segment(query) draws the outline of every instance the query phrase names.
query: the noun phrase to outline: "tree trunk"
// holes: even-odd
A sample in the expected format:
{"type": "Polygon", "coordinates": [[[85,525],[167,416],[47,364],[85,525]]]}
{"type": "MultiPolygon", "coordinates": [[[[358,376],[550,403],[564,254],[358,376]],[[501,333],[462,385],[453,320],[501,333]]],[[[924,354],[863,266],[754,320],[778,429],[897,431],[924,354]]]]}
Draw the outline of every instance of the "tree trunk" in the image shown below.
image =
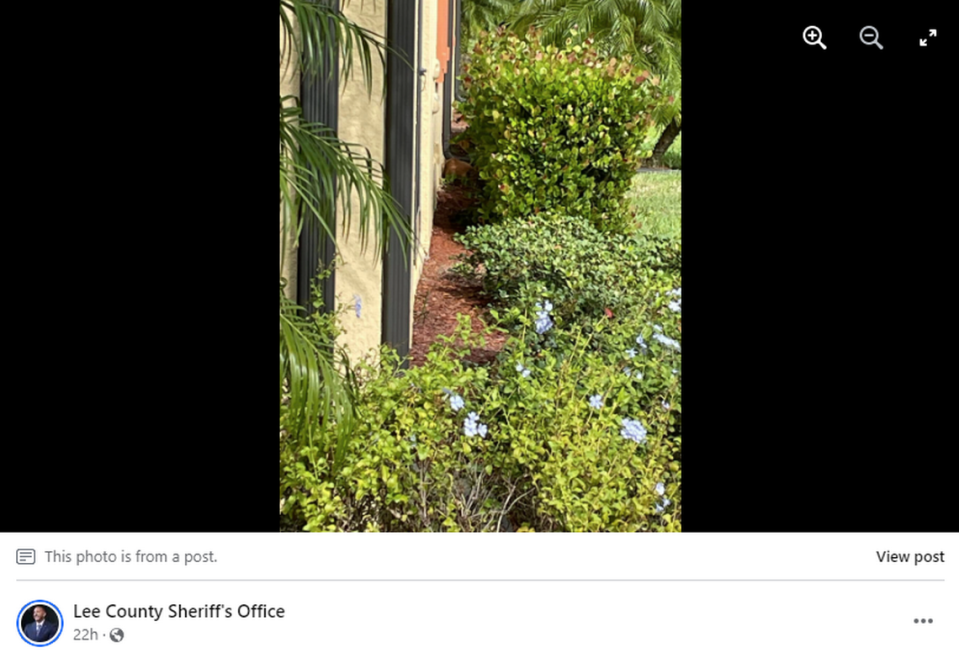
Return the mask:
{"type": "Polygon", "coordinates": [[[660,137],[655,146],[651,157],[644,161],[643,167],[662,167],[662,158],[666,152],[680,133],[681,127],[674,118],[666,127],[660,137]]]}

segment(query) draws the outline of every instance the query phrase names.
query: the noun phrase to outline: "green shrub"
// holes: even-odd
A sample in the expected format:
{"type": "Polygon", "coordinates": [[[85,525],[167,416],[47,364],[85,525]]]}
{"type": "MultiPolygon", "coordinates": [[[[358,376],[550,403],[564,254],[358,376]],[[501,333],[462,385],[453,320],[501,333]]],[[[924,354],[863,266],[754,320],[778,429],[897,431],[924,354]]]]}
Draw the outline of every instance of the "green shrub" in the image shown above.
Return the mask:
{"type": "MultiPolygon", "coordinates": [[[[490,368],[472,366],[462,359],[480,340],[470,332],[469,318],[461,317],[455,338],[443,338],[433,346],[423,367],[400,371],[396,356],[385,349],[380,368],[361,367],[357,428],[342,466],[333,470],[330,454],[281,442],[281,493],[284,517],[305,530],[533,530],[598,531],[681,530],[681,437],[675,433],[679,415],[679,377],[671,374],[664,380],[656,370],[670,364],[665,353],[654,348],[632,364],[648,371],[643,379],[623,374],[623,356],[613,359],[594,353],[589,342],[602,321],[589,330],[573,329],[574,345],[562,354],[515,336],[510,339],[497,362],[490,368]],[[468,435],[467,415],[477,414],[470,433],[481,427],[481,434],[468,435]]],[[[634,337],[638,324],[619,324],[617,338],[634,337]]]]}
{"type": "MultiPolygon", "coordinates": [[[[628,236],[599,233],[585,218],[539,214],[522,221],[516,220],[495,225],[470,226],[458,239],[468,249],[455,269],[464,275],[482,274],[483,290],[495,304],[511,307],[516,311],[531,311],[535,303],[548,298],[553,304],[558,323],[588,325],[609,311],[620,318],[636,310],[673,320],[665,293],[681,286],[681,241],[638,234],[628,236]]],[[[517,321],[503,315],[503,325],[509,327],[517,321]]]]}
{"type": "Polygon", "coordinates": [[[659,79],[631,65],[629,58],[603,60],[587,38],[585,47],[578,45],[562,49],[541,46],[534,31],[522,38],[500,31],[477,42],[464,82],[470,96],[461,108],[470,125],[471,157],[478,170],[487,200],[479,210],[482,222],[495,222],[504,217],[524,217],[542,211],[585,216],[601,231],[626,232],[633,226],[624,196],[643,155],[642,148],[653,122],[650,113],[665,101],[658,88],[659,79]]]}
{"type": "Polygon", "coordinates": [[[388,531],[471,531],[494,530],[502,512],[502,500],[483,467],[477,439],[463,436],[462,420],[469,411],[451,411],[445,389],[458,393],[469,404],[481,397],[488,382],[488,370],[463,363],[471,345],[480,344],[467,327],[458,329],[459,345],[451,338],[441,338],[428,355],[425,366],[401,371],[396,353],[384,346],[379,367],[359,363],[356,371],[361,385],[355,401],[357,412],[352,438],[343,464],[334,469],[328,452],[281,448],[281,497],[285,496],[284,512],[305,530],[388,531]],[[321,463],[312,469],[309,461],[320,457],[321,463]]]}
{"type": "Polygon", "coordinates": [[[576,351],[580,333],[590,333],[588,352],[617,367],[617,373],[642,374],[639,390],[647,399],[668,392],[671,398],[659,398],[673,406],[675,434],[681,436],[680,386],[681,354],[678,350],[681,333],[681,241],[642,235],[625,236],[600,234],[582,218],[534,216],[526,221],[469,227],[460,240],[469,250],[456,270],[465,275],[481,274],[484,290],[497,307],[490,312],[499,325],[511,330],[532,352],[548,351],[562,361],[576,351]],[[548,321],[533,320],[531,313],[539,314],[549,301],[548,321]]]}
{"type": "MultiPolygon", "coordinates": [[[[655,345],[629,359],[624,345],[616,352],[597,351],[593,341],[598,334],[611,331],[610,341],[633,342],[642,329],[637,322],[612,324],[605,317],[590,327],[569,329],[569,346],[551,345],[546,334],[510,339],[497,372],[502,382],[501,391],[488,393],[483,409],[506,412],[506,424],[500,426],[510,446],[509,452],[493,451],[492,466],[510,471],[509,478],[529,478],[535,491],[532,496],[532,520],[539,530],[587,531],[610,530],[670,530],[679,528],[678,500],[681,479],[679,418],[681,414],[679,375],[671,372],[673,353],[655,345]],[[659,519],[655,486],[662,481],[666,497],[678,505],[659,519]],[[642,444],[623,438],[624,420],[635,420],[645,432],[642,444]]],[[[527,325],[527,334],[536,332],[527,325]]]]}

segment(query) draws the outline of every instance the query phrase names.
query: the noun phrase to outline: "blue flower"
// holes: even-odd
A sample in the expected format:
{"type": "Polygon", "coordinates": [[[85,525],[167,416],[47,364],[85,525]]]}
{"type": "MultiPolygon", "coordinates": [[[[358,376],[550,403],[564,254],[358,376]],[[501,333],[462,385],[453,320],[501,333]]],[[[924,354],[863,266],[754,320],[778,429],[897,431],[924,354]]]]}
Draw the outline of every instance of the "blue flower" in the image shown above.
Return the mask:
{"type": "Polygon", "coordinates": [[[681,312],[681,300],[677,300],[679,301],[675,301],[669,302],[668,306],[672,311],[677,312],[681,312]]]}
{"type": "Polygon", "coordinates": [[[590,397],[589,400],[590,406],[595,409],[598,410],[602,408],[603,404],[602,398],[600,394],[597,394],[590,397]]]}
{"type": "Polygon", "coordinates": [[[531,372],[530,371],[529,369],[524,369],[522,373],[522,375],[524,378],[528,378],[529,377],[531,372]]]}
{"type": "Polygon", "coordinates": [[[658,503],[656,505],[656,511],[659,512],[663,512],[664,508],[669,506],[671,502],[668,498],[664,498],[663,501],[662,505],[658,503]]]}
{"type": "Polygon", "coordinates": [[[679,342],[666,336],[659,333],[653,334],[653,339],[654,339],[666,346],[676,350],[677,351],[681,351],[681,347],[679,342]]]}
{"type": "Polygon", "coordinates": [[[623,429],[621,429],[621,435],[625,438],[630,439],[638,443],[642,443],[646,439],[647,431],[638,420],[632,420],[624,417],[622,420],[623,429]]]}
{"type": "Polygon", "coordinates": [[[653,325],[653,330],[661,334],[662,332],[663,334],[663,328],[659,325],[653,325]]]}
{"type": "Polygon", "coordinates": [[[477,427],[477,423],[468,417],[464,422],[464,434],[468,436],[475,436],[478,432],[477,427]]]}
{"type": "Polygon", "coordinates": [[[554,324],[550,318],[545,313],[541,313],[537,320],[535,322],[535,329],[538,335],[542,335],[551,328],[554,324]]]}
{"type": "Polygon", "coordinates": [[[454,393],[450,398],[450,405],[453,410],[458,412],[460,410],[466,405],[462,397],[454,393]]]}
{"type": "Polygon", "coordinates": [[[481,437],[485,437],[487,433],[487,426],[484,424],[478,424],[479,418],[478,414],[474,412],[470,412],[464,423],[464,435],[471,436],[480,435],[481,437]]]}
{"type": "Polygon", "coordinates": [[[628,377],[631,376],[631,372],[632,372],[630,367],[626,367],[624,370],[624,374],[628,377]]]}
{"type": "Polygon", "coordinates": [[[673,368],[671,371],[673,375],[678,375],[679,373],[678,369],[673,368]]]}
{"type": "Polygon", "coordinates": [[[356,318],[357,316],[358,320],[361,316],[362,301],[360,296],[354,293],[354,298],[356,318]]]}
{"type": "Polygon", "coordinates": [[[670,405],[668,402],[664,401],[662,403],[664,410],[669,411],[670,407],[670,405]]]}
{"type": "Polygon", "coordinates": [[[521,364],[517,364],[515,368],[517,372],[521,372],[525,369],[523,365],[521,364]]]}
{"type": "Polygon", "coordinates": [[[675,289],[666,293],[667,296],[670,296],[681,297],[681,287],[676,289],[675,289]]]}
{"type": "Polygon", "coordinates": [[[554,324],[549,316],[549,312],[553,309],[553,305],[547,300],[545,302],[545,307],[538,303],[534,306],[538,309],[540,309],[537,313],[537,318],[535,322],[535,330],[540,336],[550,329],[554,324]]]}
{"type": "Polygon", "coordinates": [[[625,351],[626,354],[629,359],[634,358],[637,354],[638,353],[636,349],[632,348],[625,351]]]}
{"type": "Polygon", "coordinates": [[[664,483],[660,482],[658,482],[655,487],[655,491],[660,495],[662,496],[665,492],[665,488],[664,483]]]}

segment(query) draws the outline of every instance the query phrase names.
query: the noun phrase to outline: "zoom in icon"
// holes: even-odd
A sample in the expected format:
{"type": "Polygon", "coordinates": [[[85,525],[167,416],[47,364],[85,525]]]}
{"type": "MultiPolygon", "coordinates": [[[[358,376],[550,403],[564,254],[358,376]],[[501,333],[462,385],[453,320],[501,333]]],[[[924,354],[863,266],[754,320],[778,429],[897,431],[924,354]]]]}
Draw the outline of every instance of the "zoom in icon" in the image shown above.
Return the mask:
{"type": "Polygon", "coordinates": [[[822,32],[818,27],[810,26],[803,31],[803,38],[806,43],[810,45],[818,45],[825,51],[826,47],[822,40],[822,32]]]}

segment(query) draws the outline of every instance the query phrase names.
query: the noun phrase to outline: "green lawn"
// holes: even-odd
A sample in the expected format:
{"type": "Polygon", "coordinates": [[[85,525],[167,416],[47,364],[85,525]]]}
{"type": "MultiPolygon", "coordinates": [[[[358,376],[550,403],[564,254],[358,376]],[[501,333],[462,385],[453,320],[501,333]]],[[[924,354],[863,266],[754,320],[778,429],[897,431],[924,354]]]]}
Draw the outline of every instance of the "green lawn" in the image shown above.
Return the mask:
{"type": "Polygon", "coordinates": [[[640,224],[640,231],[657,235],[681,236],[681,171],[639,173],[635,175],[632,187],[627,197],[637,211],[637,218],[640,224]]]}

